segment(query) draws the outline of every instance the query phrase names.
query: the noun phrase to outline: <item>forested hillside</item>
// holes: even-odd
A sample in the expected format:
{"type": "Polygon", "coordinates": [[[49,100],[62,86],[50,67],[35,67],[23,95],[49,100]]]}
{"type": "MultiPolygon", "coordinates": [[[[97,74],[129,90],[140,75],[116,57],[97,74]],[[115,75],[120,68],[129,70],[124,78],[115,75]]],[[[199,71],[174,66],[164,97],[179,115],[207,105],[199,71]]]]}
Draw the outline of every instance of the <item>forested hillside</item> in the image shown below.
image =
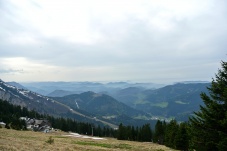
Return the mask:
{"type": "Polygon", "coordinates": [[[60,117],[75,119],[81,122],[96,123],[94,124],[103,125],[108,125],[112,127],[117,127],[117,126],[107,122],[99,119],[95,119],[89,114],[83,114],[86,112],[79,112],[75,111],[70,107],[55,100],[51,99],[50,98],[36,93],[29,90],[21,89],[8,84],[0,79],[0,99],[5,100],[15,105],[18,105],[22,107],[26,107],[29,110],[34,110],[39,113],[42,114],[48,114],[53,116],[60,117]]]}
{"type": "Polygon", "coordinates": [[[62,97],[56,97],[52,98],[58,101],[71,107],[76,110],[79,109],[92,113],[97,116],[109,116],[111,119],[111,116],[126,115],[130,117],[134,117],[140,115],[145,115],[145,113],[141,111],[138,111],[130,107],[129,107],[113,98],[110,96],[104,94],[100,94],[89,91],[90,92],[86,92],[79,94],[69,95],[62,97]]]}
{"type": "Polygon", "coordinates": [[[132,87],[121,90],[111,95],[121,102],[125,103],[125,104],[134,108],[145,112],[153,116],[164,118],[174,118],[181,121],[187,121],[189,116],[193,114],[193,112],[199,110],[199,105],[203,105],[203,101],[200,97],[200,93],[203,92],[207,93],[207,87],[211,83],[179,83],[170,85],[157,89],[153,90],[145,90],[140,88],[132,87]]]}
{"type": "Polygon", "coordinates": [[[26,130],[26,124],[24,120],[20,120],[19,118],[22,117],[26,117],[40,119],[44,119],[49,120],[53,128],[58,129],[60,129],[67,132],[68,131],[76,132],[82,134],[92,135],[92,128],[93,130],[93,135],[97,136],[116,137],[116,131],[108,127],[99,126],[99,125],[92,123],[85,123],[74,120],[69,118],[65,118],[61,117],[57,118],[52,116],[40,114],[33,110],[31,111],[24,107],[22,109],[21,106],[17,106],[13,105],[6,101],[0,100],[0,122],[2,121],[6,124],[6,128],[10,128],[18,130],[22,130],[20,129],[26,130]]]}

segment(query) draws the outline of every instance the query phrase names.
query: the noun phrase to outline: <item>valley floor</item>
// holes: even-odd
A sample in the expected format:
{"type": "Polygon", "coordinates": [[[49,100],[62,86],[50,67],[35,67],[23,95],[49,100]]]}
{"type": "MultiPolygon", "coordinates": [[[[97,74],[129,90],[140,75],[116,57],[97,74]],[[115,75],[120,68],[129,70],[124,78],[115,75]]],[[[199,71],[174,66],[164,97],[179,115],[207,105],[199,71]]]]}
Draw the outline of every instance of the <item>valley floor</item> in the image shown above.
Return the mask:
{"type": "Polygon", "coordinates": [[[119,150],[140,151],[173,151],[173,149],[170,149],[164,146],[148,142],[147,143],[127,141],[122,141],[110,138],[98,139],[92,139],[92,137],[78,137],[72,136],[68,133],[62,132],[58,132],[46,133],[27,131],[18,131],[4,128],[0,128],[0,151],[12,151],[23,150],[30,151],[28,150],[35,151],[43,150],[46,151],[72,151],[74,150],[79,151],[90,150],[88,151],[104,150],[102,151],[109,150],[113,150],[117,151],[119,150]],[[50,136],[54,139],[54,143],[50,144],[46,142],[49,140],[50,136]]]}

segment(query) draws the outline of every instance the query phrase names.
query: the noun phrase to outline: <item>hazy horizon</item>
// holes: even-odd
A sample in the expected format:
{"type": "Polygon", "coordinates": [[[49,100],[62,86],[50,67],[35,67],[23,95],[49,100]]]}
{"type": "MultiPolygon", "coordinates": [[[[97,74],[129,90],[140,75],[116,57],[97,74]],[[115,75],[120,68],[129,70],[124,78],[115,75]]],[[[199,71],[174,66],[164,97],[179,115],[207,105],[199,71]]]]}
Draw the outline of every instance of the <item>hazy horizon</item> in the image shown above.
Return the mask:
{"type": "Polygon", "coordinates": [[[154,82],[150,81],[132,81],[128,80],[122,81],[5,81],[4,79],[0,79],[1,80],[3,80],[5,82],[15,82],[20,84],[24,84],[39,83],[96,83],[105,84],[116,83],[120,83],[137,84],[149,84],[166,85],[170,85],[180,83],[207,83],[211,82],[211,80],[209,81],[198,80],[192,81],[177,81],[166,83],[163,82],[163,83],[154,82]]]}

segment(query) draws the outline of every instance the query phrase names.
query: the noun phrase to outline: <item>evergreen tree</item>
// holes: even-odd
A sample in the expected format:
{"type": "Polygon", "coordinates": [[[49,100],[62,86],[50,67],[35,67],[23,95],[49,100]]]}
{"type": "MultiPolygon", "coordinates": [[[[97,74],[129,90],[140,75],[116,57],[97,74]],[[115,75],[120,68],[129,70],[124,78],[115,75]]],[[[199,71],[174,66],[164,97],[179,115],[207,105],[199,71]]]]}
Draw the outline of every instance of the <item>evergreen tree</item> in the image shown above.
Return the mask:
{"type": "Polygon", "coordinates": [[[171,120],[169,124],[166,125],[165,141],[165,145],[172,148],[176,148],[175,143],[175,138],[178,131],[179,126],[176,121],[177,120],[171,120]]]}
{"type": "Polygon", "coordinates": [[[155,126],[154,141],[155,142],[161,144],[165,143],[164,142],[164,131],[165,133],[164,123],[163,123],[159,120],[158,120],[155,126]]]}
{"type": "Polygon", "coordinates": [[[206,93],[201,93],[201,97],[204,103],[204,105],[200,106],[200,110],[201,111],[195,112],[195,116],[190,118],[191,128],[191,134],[192,136],[191,141],[191,145],[194,149],[199,150],[227,150],[227,62],[222,61],[221,64],[222,68],[217,71],[219,72],[215,75],[215,79],[212,79],[212,81],[211,86],[207,88],[209,92],[209,95],[205,94],[206,93]]]}
{"type": "Polygon", "coordinates": [[[137,141],[142,141],[142,140],[141,127],[138,128],[137,137],[137,141]]]}
{"type": "Polygon", "coordinates": [[[97,128],[95,133],[97,133],[94,135],[101,137],[103,135],[101,134],[102,132],[101,128],[98,124],[98,128],[97,128]]]}
{"type": "Polygon", "coordinates": [[[135,132],[135,140],[138,141],[139,141],[139,127],[137,125],[135,132]]]}
{"type": "Polygon", "coordinates": [[[179,128],[177,134],[175,138],[175,145],[176,149],[180,150],[187,151],[189,146],[189,138],[187,130],[187,124],[185,123],[181,123],[179,126],[179,128]]]}
{"type": "Polygon", "coordinates": [[[132,137],[132,141],[135,141],[136,139],[136,134],[137,136],[136,131],[133,125],[131,131],[132,137]]]}
{"type": "Polygon", "coordinates": [[[125,125],[124,127],[122,123],[121,122],[118,129],[118,133],[117,138],[119,140],[125,140],[125,125]]]}
{"type": "Polygon", "coordinates": [[[132,130],[131,126],[127,126],[126,128],[126,132],[127,140],[133,141],[132,140],[132,130]]]}
{"type": "Polygon", "coordinates": [[[144,126],[143,124],[141,131],[140,130],[141,136],[141,141],[148,142],[150,142],[152,139],[152,132],[150,126],[150,124],[145,124],[144,126]]]}

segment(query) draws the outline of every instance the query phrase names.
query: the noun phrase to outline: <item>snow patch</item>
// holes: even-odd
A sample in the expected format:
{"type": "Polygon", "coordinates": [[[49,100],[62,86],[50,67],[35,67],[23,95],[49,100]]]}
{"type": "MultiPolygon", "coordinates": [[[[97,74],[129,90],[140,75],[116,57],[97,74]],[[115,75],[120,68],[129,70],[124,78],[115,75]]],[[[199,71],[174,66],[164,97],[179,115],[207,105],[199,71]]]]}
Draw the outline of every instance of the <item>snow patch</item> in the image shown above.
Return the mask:
{"type": "Polygon", "coordinates": [[[14,89],[18,89],[16,87],[9,85],[5,83],[3,83],[6,87],[14,89]]]}
{"type": "Polygon", "coordinates": [[[0,88],[1,90],[6,91],[6,90],[1,87],[0,88]]]}
{"type": "Polygon", "coordinates": [[[79,108],[79,106],[76,100],[75,101],[75,102],[77,106],[78,110],[79,108]]]}
{"type": "Polygon", "coordinates": [[[81,135],[77,133],[69,133],[69,135],[62,135],[64,136],[68,136],[80,138],[90,139],[99,140],[107,140],[105,138],[97,137],[89,136],[85,135],[81,135]]]}

